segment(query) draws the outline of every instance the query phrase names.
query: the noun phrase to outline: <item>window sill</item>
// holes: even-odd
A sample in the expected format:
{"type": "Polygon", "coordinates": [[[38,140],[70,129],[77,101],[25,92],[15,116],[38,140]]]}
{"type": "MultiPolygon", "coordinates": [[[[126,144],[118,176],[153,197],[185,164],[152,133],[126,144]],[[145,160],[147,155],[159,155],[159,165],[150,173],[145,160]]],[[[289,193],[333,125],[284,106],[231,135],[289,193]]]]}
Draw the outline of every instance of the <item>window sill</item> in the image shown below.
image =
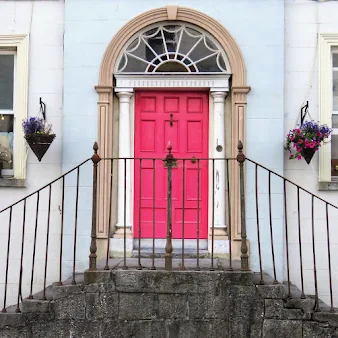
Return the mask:
{"type": "Polygon", "coordinates": [[[338,191],[338,183],[337,181],[333,181],[331,182],[319,182],[318,189],[320,191],[338,191]]]}
{"type": "Polygon", "coordinates": [[[0,178],[0,188],[3,187],[23,188],[27,187],[26,186],[26,180],[24,179],[18,179],[6,178],[2,177],[4,178],[0,178]]]}

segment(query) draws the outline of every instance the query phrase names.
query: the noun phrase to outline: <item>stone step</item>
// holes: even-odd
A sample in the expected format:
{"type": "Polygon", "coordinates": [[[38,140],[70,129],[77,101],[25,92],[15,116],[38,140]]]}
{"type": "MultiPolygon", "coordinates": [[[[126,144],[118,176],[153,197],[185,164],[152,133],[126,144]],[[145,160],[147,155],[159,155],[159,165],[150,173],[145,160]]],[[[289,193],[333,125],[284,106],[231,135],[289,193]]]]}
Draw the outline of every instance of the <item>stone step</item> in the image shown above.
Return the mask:
{"type": "MultiPolygon", "coordinates": [[[[305,298],[301,298],[302,294],[300,289],[294,284],[290,284],[290,297],[288,288],[287,281],[279,282],[276,284],[274,284],[274,279],[267,273],[263,272],[263,276],[264,284],[261,284],[261,278],[260,273],[255,272],[253,276],[253,280],[257,287],[259,292],[263,298],[270,299],[279,299],[283,300],[284,304],[284,310],[290,309],[291,310],[300,310],[309,317],[314,313],[320,313],[316,312],[315,295],[305,295],[305,298]]],[[[320,312],[326,313],[330,313],[330,307],[320,299],[318,301],[318,307],[320,308],[320,312]]],[[[338,313],[338,309],[334,308],[334,313],[338,313]]]]}
{"type": "MultiPolygon", "coordinates": [[[[278,309],[283,303],[283,317],[295,317],[294,312],[300,310],[307,318],[313,314],[318,314],[318,320],[319,322],[322,314],[330,314],[330,320],[334,322],[338,321],[338,310],[334,309],[335,313],[331,314],[329,306],[320,300],[319,301],[321,312],[315,312],[315,299],[313,295],[306,295],[306,299],[301,299],[301,292],[295,285],[291,285],[291,298],[288,298],[288,291],[286,282],[282,283],[274,284],[270,275],[264,273],[264,285],[259,285],[260,277],[258,273],[253,273],[253,280],[259,293],[264,299],[270,299],[272,303],[274,298],[277,302],[274,306],[274,311],[280,313],[278,309]]],[[[43,300],[43,291],[34,294],[32,299],[23,299],[20,308],[23,313],[29,313],[44,314],[52,312],[52,307],[51,302],[55,297],[54,287],[59,286],[56,282],[46,288],[46,296],[47,300],[43,300]]],[[[63,285],[70,292],[78,286],[81,287],[84,281],[84,273],[76,273],[75,277],[76,285],[72,285],[73,278],[72,276],[63,281],[63,285]]],[[[215,258],[213,262],[215,270],[229,270],[229,260],[215,258]]],[[[186,271],[194,271],[196,268],[196,257],[192,256],[197,252],[189,252],[193,258],[185,258],[184,262],[186,271]]],[[[108,273],[112,270],[120,270],[123,266],[123,259],[109,259],[109,269],[108,273]]],[[[209,271],[211,266],[211,258],[201,258],[199,264],[202,271],[209,271]]],[[[147,257],[141,257],[141,264],[144,271],[151,269],[152,265],[152,259],[147,257]]],[[[127,264],[132,271],[138,267],[138,257],[127,258],[127,264]]],[[[156,270],[160,271],[164,269],[164,260],[161,256],[155,259],[156,270]]],[[[182,264],[182,258],[173,258],[173,270],[181,270],[182,264]]],[[[240,271],[240,260],[234,260],[232,266],[234,271],[240,271]]],[[[7,313],[14,313],[17,305],[13,305],[7,308],[7,313]]],[[[98,268],[103,270],[105,259],[98,261],[98,268]]],[[[157,253],[164,256],[164,251],[157,253]]],[[[328,318],[324,315],[323,321],[328,318]]],[[[152,254],[152,251],[145,253],[152,254]]],[[[56,288],[60,291],[60,287],[56,288]]]]}
{"type": "Polygon", "coordinates": [[[24,299],[22,302],[21,307],[21,311],[24,313],[48,313],[53,311],[53,306],[50,299],[49,300],[33,299],[24,299]]]}
{"type": "MultiPolygon", "coordinates": [[[[45,337],[109,337],[116,331],[115,337],[162,337],[253,337],[258,338],[287,337],[303,338],[308,337],[335,337],[338,330],[338,313],[313,313],[311,306],[307,309],[303,306],[306,302],[310,305],[311,296],[297,304],[286,297],[286,288],[283,283],[275,284],[268,279],[265,285],[254,285],[252,273],[241,271],[176,271],[170,272],[161,270],[153,271],[145,270],[141,271],[131,268],[128,271],[114,268],[110,270],[86,271],[85,275],[89,273],[98,274],[97,279],[91,284],[80,284],[81,274],[75,276],[77,284],[73,286],[71,277],[61,286],[51,285],[48,290],[52,290],[53,300],[25,299],[22,305],[22,314],[9,313],[0,315],[0,337],[45,337]],[[104,284],[97,283],[103,281],[99,275],[104,273],[108,277],[104,284]],[[260,293],[256,290],[263,290],[265,294],[260,293]],[[185,336],[179,332],[188,332],[185,336]]],[[[187,259],[187,263],[192,262],[191,269],[195,267],[196,259],[187,259]]],[[[201,259],[201,264],[210,264],[210,259],[201,259]]],[[[109,260],[110,265],[117,264],[119,260],[109,260]]],[[[128,258],[136,263],[138,258],[128,258]]],[[[152,262],[147,257],[141,261],[152,262]]]]}
{"type": "MultiPolygon", "coordinates": [[[[142,248],[140,252],[140,257],[143,258],[152,258],[153,254],[153,252],[152,248],[142,248]]],[[[195,249],[185,249],[184,252],[184,258],[197,258],[197,250],[195,249]]],[[[159,248],[155,248],[154,257],[157,258],[164,258],[165,256],[165,249],[159,248]]],[[[199,258],[211,258],[211,256],[208,251],[209,250],[199,250],[199,258]]],[[[182,251],[181,249],[179,250],[174,250],[172,253],[172,257],[175,258],[182,258],[182,251]]],[[[139,255],[138,250],[133,250],[132,253],[132,257],[137,259],[139,255]]]]}

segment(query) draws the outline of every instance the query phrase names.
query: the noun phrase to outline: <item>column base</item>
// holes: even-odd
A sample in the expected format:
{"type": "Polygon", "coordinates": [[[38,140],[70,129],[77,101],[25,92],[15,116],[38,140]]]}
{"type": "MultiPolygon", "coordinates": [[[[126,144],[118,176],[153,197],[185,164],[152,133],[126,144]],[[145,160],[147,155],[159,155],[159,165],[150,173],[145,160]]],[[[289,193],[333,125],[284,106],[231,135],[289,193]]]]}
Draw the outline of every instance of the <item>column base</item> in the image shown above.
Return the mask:
{"type": "MultiPolygon", "coordinates": [[[[228,239],[227,228],[227,226],[225,225],[215,225],[214,228],[214,240],[223,240],[228,239]]],[[[212,229],[210,226],[209,231],[209,239],[211,242],[212,238],[212,229]]]]}
{"type": "Polygon", "coordinates": [[[125,226],[120,224],[116,224],[116,230],[113,236],[113,238],[122,239],[124,238],[124,230],[126,233],[126,238],[128,239],[132,239],[133,237],[132,229],[132,225],[127,225],[125,226]]]}
{"type": "Polygon", "coordinates": [[[112,238],[110,238],[110,249],[109,256],[112,257],[123,257],[124,255],[124,250],[126,250],[126,257],[132,257],[133,245],[133,238],[132,225],[116,224],[116,230],[112,238]],[[126,249],[124,249],[124,235],[126,238],[126,249]]]}
{"type": "MultiPolygon", "coordinates": [[[[124,256],[124,240],[120,238],[111,238],[110,241],[110,250],[109,255],[111,258],[122,257],[124,256]]],[[[126,257],[132,257],[133,247],[133,239],[131,238],[126,238],[126,257]]]]}
{"type": "MultiPolygon", "coordinates": [[[[229,254],[229,243],[227,233],[227,226],[225,225],[215,225],[214,228],[214,245],[213,249],[214,255],[218,255],[216,256],[221,257],[227,258],[229,254]]],[[[209,253],[211,253],[212,247],[212,228],[209,228],[208,249],[209,253]]]]}
{"type": "MultiPolygon", "coordinates": [[[[229,242],[227,238],[222,240],[216,239],[214,239],[214,244],[213,253],[218,257],[227,258],[229,255],[229,242]]],[[[212,251],[212,241],[210,238],[208,241],[208,251],[210,255],[212,251]]]]}

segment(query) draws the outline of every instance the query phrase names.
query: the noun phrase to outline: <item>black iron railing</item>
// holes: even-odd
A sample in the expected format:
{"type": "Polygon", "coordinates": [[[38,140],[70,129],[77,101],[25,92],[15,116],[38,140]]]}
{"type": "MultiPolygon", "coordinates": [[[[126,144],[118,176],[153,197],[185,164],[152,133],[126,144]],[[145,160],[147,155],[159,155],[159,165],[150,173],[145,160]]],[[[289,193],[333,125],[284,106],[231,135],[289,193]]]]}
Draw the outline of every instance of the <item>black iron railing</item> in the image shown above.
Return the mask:
{"type": "Polygon", "coordinates": [[[240,269],[244,271],[254,270],[259,272],[261,285],[267,282],[267,272],[273,276],[273,283],[287,281],[288,297],[292,297],[291,283],[299,285],[301,292],[301,298],[305,298],[308,284],[304,285],[304,252],[301,226],[303,219],[301,205],[304,193],[311,197],[311,239],[313,263],[310,269],[313,274],[316,310],[320,311],[320,297],[317,263],[318,258],[316,246],[315,225],[318,216],[315,212],[315,200],[324,204],[325,208],[324,212],[328,269],[328,279],[330,311],[334,312],[334,289],[332,263],[333,258],[331,245],[329,208],[338,209],[336,206],[315,195],[279,174],[245,157],[243,153],[243,145],[239,141],[237,158],[176,158],[172,152],[172,146],[168,144],[168,152],[165,158],[100,158],[96,142],[93,156],[33,193],[0,211],[1,220],[8,216],[8,229],[6,253],[6,265],[4,273],[4,298],[2,312],[6,312],[9,278],[15,267],[11,266],[11,254],[19,249],[11,247],[12,239],[13,216],[18,206],[22,206],[20,259],[17,286],[16,312],[20,312],[20,301],[23,297],[22,286],[24,277],[29,279],[29,299],[33,298],[33,287],[38,252],[42,242],[37,240],[39,229],[40,206],[43,192],[47,193],[47,214],[43,256],[43,268],[42,299],[46,299],[46,287],[48,281],[49,255],[52,201],[60,198],[60,228],[58,260],[58,285],[62,285],[64,278],[63,263],[66,257],[71,263],[72,284],[76,284],[77,261],[79,245],[78,240],[81,186],[80,184],[82,168],[91,160],[93,164],[91,188],[92,186],[91,227],[88,231],[90,241],[89,270],[94,271],[98,269],[97,245],[98,193],[98,168],[103,163],[110,163],[110,174],[107,178],[107,187],[109,187],[109,207],[108,232],[104,262],[104,269],[111,270],[110,262],[111,246],[110,235],[113,229],[112,205],[114,201],[123,204],[122,226],[123,234],[122,269],[134,268],[141,270],[146,268],[153,270],[164,268],[169,271],[173,269],[173,257],[178,254],[180,261],[178,269],[186,270],[187,248],[187,233],[192,223],[187,218],[186,183],[189,166],[192,162],[197,173],[194,189],[195,198],[193,208],[196,212],[194,218],[194,270],[201,271],[201,244],[203,239],[211,242],[207,256],[209,261],[207,269],[212,271],[216,269],[215,262],[215,211],[216,207],[215,192],[218,188],[218,164],[222,163],[224,182],[221,193],[224,197],[223,211],[226,216],[226,235],[223,240],[227,247],[224,252],[228,254],[226,259],[228,270],[240,269]],[[128,166],[138,171],[137,196],[139,203],[135,210],[138,226],[134,235],[137,241],[136,264],[131,261],[127,249],[127,191],[130,187],[128,172],[128,166]],[[73,229],[72,254],[64,252],[65,226],[65,205],[67,181],[71,174],[76,174],[74,218],[71,224],[67,223],[67,231],[73,229]],[[148,207],[151,211],[150,226],[150,264],[147,268],[142,253],[142,242],[144,238],[144,224],[142,220],[142,187],[151,181],[151,195],[148,199],[148,207]],[[164,188],[166,217],[165,222],[165,235],[157,236],[158,222],[156,214],[156,188],[161,182],[158,170],[159,166],[166,168],[164,188]],[[33,249],[27,254],[26,245],[27,204],[35,198],[33,249]],[[206,219],[201,216],[201,203],[206,183],[208,187],[208,196],[211,192],[211,213],[206,225],[207,234],[202,234],[202,226],[206,219]],[[288,210],[290,198],[297,206],[297,220],[298,236],[290,235],[289,220],[291,216],[288,210]],[[300,270],[289,267],[295,258],[290,258],[290,236],[291,236],[299,255],[300,270]],[[280,257],[276,253],[276,235],[284,238],[277,238],[284,243],[282,255],[285,260],[285,274],[279,275],[284,263],[276,262],[280,257]],[[114,177],[122,178],[123,198],[117,201],[114,192],[114,177]],[[233,222],[234,202],[239,206],[239,223],[240,236],[232,233],[236,226],[233,222]],[[283,209],[283,231],[276,225],[274,211],[275,206],[283,209]],[[173,222],[173,204],[181,198],[179,206],[181,219],[179,226],[173,222]],[[246,201],[248,206],[255,210],[255,220],[247,229],[246,201]],[[158,256],[156,242],[159,237],[165,237],[164,256],[158,256]],[[204,166],[209,170],[211,181],[201,181],[204,166]],[[148,181],[144,180],[142,168],[146,165],[151,169],[148,181]],[[273,200],[275,190],[284,198],[281,206],[273,200]],[[172,180],[181,177],[180,181],[181,191],[175,191],[172,180]],[[253,198],[248,198],[248,185],[254,187],[253,198]],[[296,191],[296,197],[291,197],[288,185],[293,186],[296,191]],[[24,259],[29,254],[32,258],[29,266],[24,264],[24,259]],[[53,192],[61,188],[61,196],[53,198],[53,192]],[[261,201],[264,194],[268,197],[264,206],[261,201]],[[181,243],[180,248],[174,248],[173,241],[181,243]],[[258,268],[252,262],[249,266],[249,259],[258,261],[258,268]],[[278,185],[274,178],[280,179],[283,185],[278,185]],[[239,253],[233,248],[240,243],[239,253]],[[265,172],[264,181],[258,177],[265,172]],[[249,253],[247,235],[251,243],[249,253]],[[260,191],[263,186],[266,190],[263,195],[260,191]],[[236,188],[239,196],[232,194],[236,188]],[[267,217],[262,220],[262,213],[267,217]],[[61,185],[54,188],[56,183],[61,185]],[[235,176],[239,180],[234,182],[235,176]]]}
{"type": "MultiPolygon", "coordinates": [[[[229,250],[223,253],[228,254],[228,270],[233,271],[233,243],[231,234],[232,230],[231,211],[231,165],[239,162],[239,171],[241,192],[244,197],[244,165],[245,157],[242,152],[243,147],[241,141],[239,145],[239,155],[235,158],[175,158],[172,152],[172,147],[169,141],[168,152],[165,158],[103,158],[99,161],[110,161],[110,179],[107,183],[110,187],[110,200],[108,204],[111,208],[113,199],[112,191],[114,176],[118,174],[113,172],[113,168],[120,168],[119,175],[123,176],[123,183],[118,188],[123,190],[123,198],[117,202],[123,204],[123,258],[123,269],[134,268],[143,270],[142,257],[142,234],[144,230],[141,224],[142,194],[143,179],[142,174],[142,166],[146,163],[150,164],[151,171],[152,193],[152,202],[150,206],[152,215],[152,235],[148,238],[152,240],[152,246],[147,248],[151,250],[151,270],[156,270],[155,257],[158,256],[156,250],[161,249],[155,246],[157,225],[159,221],[156,217],[156,186],[159,179],[157,170],[161,167],[167,169],[165,190],[166,198],[166,227],[164,253],[164,269],[173,270],[173,190],[173,177],[179,177],[181,188],[180,197],[181,218],[180,239],[181,243],[180,247],[175,249],[175,255],[181,256],[180,269],[185,270],[187,231],[189,223],[186,219],[186,195],[187,163],[193,163],[197,171],[197,175],[195,185],[196,201],[193,206],[196,211],[196,225],[194,239],[195,244],[193,255],[196,262],[195,271],[201,270],[200,264],[201,252],[200,247],[202,239],[201,234],[202,221],[201,216],[201,179],[202,165],[212,171],[212,193],[211,222],[206,221],[204,225],[207,230],[207,236],[203,236],[204,240],[212,239],[210,251],[207,255],[210,260],[210,271],[215,270],[215,256],[214,252],[215,244],[215,190],[216,184],[215,176],[219,177],[219,172],[216,176],[215,168],[221,161],[224,165],[224,191],[219,192],[224,195],[225,206],[222,211],[226,217],[223,240],[227,242],[229,250]],[[135,185],[138,189],[137,197],[139,201],[139,207],[134,209],[138,225],[134,233],[137,243],[137,265],[128,264],[127,240],[127,197],[128,183],[127,167],[133,167],[139,178],[135,185]]],[[[241,257],[236,257],[241,259],[240,269],[245,271],[249,270],[248,261],[248,253],[245,224],[245,199],[241,198],[241,215],[243,220],[241,224],[241,237],[236,239],[241,242],[241,257]]],[[[110,236],[107,237],[105,270],[109,270],[110,247],[110,236]]],[[[112,232],[111,209],[109,214],[109,225],[108,234],[112,232]]],[[[208,196],[203,197],[208,200],[208,196]]],[[[209,185],[209,182],[203,184],[209,185]]]]}
{"type": "Polygon", "coordinates": [[[90,259],[90,263],[95,269],[96,259],[96,218],[95,214],[96,208],[96,196],[97,192],[96,185],[97,178],[96,174],[97,170],[97,145],[95,142],[94,149],[95,152],[92,158],[84,161],[80,164],[41,188],[0,211],[0,216],[2,220],[1,226],[5,228],[4,219],[8,217],[7,243],[5,263],[5,271],[0,272],[4,279],[4,284],[3,305],[2,312],[7,312],[7,303],[9,280],[10,274],[17,275],[15,270],[19,270],[19,277],[17,283],[14,283],[17,290],[17,299],[15,312],[20,313],[20,302],[23,297],[22,287],[23,283],[30,283],[28,299],[33,299],[33,285],[37,259],[42,260],[43,266],[42,299],[46,299],[46,285],[48,278],[49,259],[50,231],[52,219],[51,218],[52,201],[59,205],[59,209],[61,214],[60,226],[58,270],[58,285],[62,285],[63,277],[63,260],[66,258],[63,251],[64,243],[64,234],[65,198],[66,180],[74,173],[76,173],[75,217],[73,225],[74,229],[74,236],[72,244],[73,250],[73,257],[67,257],[68,260],[72,260],[72,284],[75,284],[77,246],[78,217],[79,205],[80,171],[91,159],[94,165],[93,186],[93,223],[92,242],[90,259]],[[27,206],[29,202],[34,201],[36,198],[34,216],[34,224],[33,247],[31,252],[27,251],[26,247],[28,243],[26,231],[27,223],[32,220],[27,217],[27,206]],[[40,206],[43,201],[41,197],[47,191],[47,208],[46,233],[41,235],[44,239],[44,244],[37,242],[37,236],[45,229],[39,229],[39,224],[41,212],[40,206]],[[14,220],[14,214],[20,214],[22,211],[21,232],[21,244],[19,248],[12,243],[13,231],[13,227],[19,227],[14,220]],[[10,258],[18,254],[19,249],[20,262],[17,267],[10,258]],[[30,266],[24,265],[24,258],[31,256],[30,266]],[[41,253],[41,245],[45,246],[43,255],[41,253]],[[61,189],[61,200],[59,200],[59,193],[61,189]],[[40,251],[40,256],[37,258],[37,251],[40,251]],[[51,194],[54,188],[55,195],[51,194]],[[61,183],[61,187],[57,185],[61,183]]]}
{"type": "MultiPolygon", "coordinates": [[[[330,312],[335,312],[334,306],[338,301],[334,302],[332,270],[332,258],[337,256],[337,249],[332,256],[332,243],[335,239],[330,236],[330,226],[329,207],[336,211],[338,207],[311,192],[277,173],[246,157],[245,161],[254,166],[255,197],[256,223],[258,254],[260,279],[260,284],[265,284],[267,276],[264,273],[264,266],[263,262],[269,260],[262,253],[262,243],[260,233],[262,225],[261,223],[259,203],[259,186],[268,186],[268,202],[270,243],[264,243],[270,247],[271,253],[272,271],[274,283],[278,284],[276,269],[274,238],[274,230],[272,205],[272,177],[278,178],[282,183],[281,191],[283,196],[283,205],[280,205],[284,212],[284,234],[286,271],[285,278],[287,283],[288,297],[293,298],[291,287],[293,283],[300,288],[301,293],[299,298],[306,299],[305,289],[307,288],[312,293],[312,284],[307,278],[307,287],[304,284],[304,241],[302,237],[307,230],[311,233],[311,249],[312,263],[310,268],[313,275],[313,282],[315,298],[315,310],[320,312],[319,289],[319,284],[317,270],[317,260],[316,251],[318,251],[318,245],[325,245],[316,240],[316,230],[325,233],[327,256],[320,256],[320,264],[327,263],[328,267],[324,271],[328,278],[328,285],[321,283],[322,289],[328,289],[330,297],[326,297],[329,303],[330,312]],[[299,257],[290,257],[290,230],[295,230],[290,228],[289,222],[293,219],[294,212],[290,213],[288,209],[292,205],[297,205],[296,218],[298,237],[293,233],[292,241],[296,245],[299,257]],[[291,262],[294,266],[298,258],[299,264],[299,275],[292,278],[290,271],[295,275],[294,270],[290,269],[291,262]],[[312,201],[308,208],[301,208],[301,204],[307,197],[312,201]],[[315,213],[315,203],[316,201],[326,207],[323,213],[318,203],[317,207],[320,210],[315,213]],[[301,225],[308,220],[312,221],[310,229],[303,228],[301,225]],[[267,174],[267,180],[259,180],[259,171],[267,174]],[[292,194],[291,188],[295,189],[296,194],[292,194]],[[320,222],[321,218],[325,221],[320,222]]],[[[337,289],[338,283],[334,283],[337,289]]],[[[336,218],[331,218],[332,222],[336,218]]]]}
{"type": "MultiPolygon", "coordinates": [[[[240,264],[236,266],[243,271],[250,271],[247,236],[246,195],[245,181],[253,180],[255,188],[254,200],[249,199],[249,204],[255,204],[256,216],[255,229],[249,229],[257,232],[257,256],[259,263],[260,284],[265,284],[269,278],[267,272],[272,275],[274,284],[286,281],[289,299],[295,296],[291,292],[292,282],[301,289],[301,298],[305,298],[305,292],[303,266],[302,213],[300,205],[302,197],[300,193],[301,191],[311,197],[311,214],[312,248],[313,264],[311,268],[314,278],[315,307],[318,312],[320,308],[318,285],[316,253],[315,228],[315,219],[321,216],[314,213],[314,201],[318,200],[325,205],[325,227],[327,243],[327,258],[328,267],[327,272],[329,280],[328,286],[329,294],[330,311],[334,313],[334,305],[332,271],[332,257],[331,248],[329,207],[338,210],[337,206],[328,202],[279,174],[246,157],[243,153],[243,145],[239,141],[237,158],[201,158],[193,159],[197,164],[198,176],[196,181],[197,197],[201,194],[200,174],[202,161],[206,162],[212,173],[212,202],[210,232],[211,239],[210,254],[210,270],[215,270],[214,262],[215,204],[215,165],[216,161],[223,161],[225,168],[225,189],[227,212],[228,269],[232,272],[234,255],[233,248],[236,239],[241,241],[240,256],[234,257],[240,259],[240,264]],[[289,231],[288,222],[290,215],[288,211],[288,200],[297,201],[297,218],[298,236],[293,238],[297,243],[300,267],[298,277],[298,270],[292,270],[295,278],[290,277],[289,231]],[[284,230],[277,233],[277,226],[275,225],[273,207],[277,203],[272,201],[274,187],[273,177],[281,180],[283,186],[276,189],[283,197],[283,204],[276,207],[284,210],[284,230]],[[282,277],[277,278],[277,270],[282,270],[283,266],[276,266],[275,239],[276,235],[281,236],[284,244],[283,256],[286,270],[282,277]],[[232,203],[240,203],[240,238],[235,238],[231,233],[233,228],[232,219],[232,203]],[[267,201],[268,215],[266,223],[260,220],[260,199],[259,186],[267,187],[267,201]],[[233,180],[235,170],[238,170],[239,200],[237,201],[232,198],[233,180]],[[267,225],[269,234],[269,241],[261,239],[261,227],[267,225]],[[288,192],[287,185],[293,186],[296,190],[296,197],[288,192]],[[266,180],[259,180],[258,175],[259,171],[266,173],[266,180]],[[244,172],[252,169],[249,165],[254,166],[254,178],[244,172]],[[265,253],[268,249],[271,255],[262,255],[262,249],[264,245],[265,253]],[[234,162],[238,163],[237,168],[233,166],[234,162]]],[[[185,221],[185,178],[186,163],[192,158],[175,158],[169,144],[166,159],[152,158],[118,158],[102,159],[111,161],[111,168],[113,168],[113,163],[123,161],[124,173],[124,207],[126,203],[126,170],[128,161],[139,163],[139,198],[141,202],[142,178],[142,161],[153,161],[152,180],[153,187],[156,187],[156,161],[163,161],[167,169],[167,206],[165,260],[164,269],[169,270],[173,269],[173,250],[172,205],[173,193],[172,188],[173,168],[180,167],[183,173],[182,178],[182,223],[181,238],[182,244],[180,249],[175,248],[175,253],[181,253],[180,269],[185,270],[185,232],[187,228],[185,221]]],[[[196,248],[196,263],[195,270],[200,270],[200,197],[196,202],[197,207],[196,248]]],[[[150,269],[156,270],[155,233],[156,222],[155,215],[155,189],[153,189],[152,204],[153,211],[152,215],[153,229],[151,255],[152,263],[150,269]]],[[[137,269],[143,270],[141,246],[142,236],[141,213],[138,209],[139,224],[138,235],[137,269]]],[[[124,231],[123,269],[129,269],[126,248],[126,231],[124,231]]],[[[110,269],[108,264],[110,247],[108,238],[105,269],[110,269]]],[[[124,223],[126,228],[126,208],[124,208],[124,223]]],[[[307,279],[307,288],[311,290],[307,279]]],[[[279,182],[274,182],[277,187],[279,182]]],[[[252,260],[255,255],[251,254],[252,260]]],[[[112,180],[109,185],[112,187],[112,180]]],[[[251,247],[254,249],[254,242],[251,247]]],[[[131,262],[130,267],[134,267],[131,262]]]]}

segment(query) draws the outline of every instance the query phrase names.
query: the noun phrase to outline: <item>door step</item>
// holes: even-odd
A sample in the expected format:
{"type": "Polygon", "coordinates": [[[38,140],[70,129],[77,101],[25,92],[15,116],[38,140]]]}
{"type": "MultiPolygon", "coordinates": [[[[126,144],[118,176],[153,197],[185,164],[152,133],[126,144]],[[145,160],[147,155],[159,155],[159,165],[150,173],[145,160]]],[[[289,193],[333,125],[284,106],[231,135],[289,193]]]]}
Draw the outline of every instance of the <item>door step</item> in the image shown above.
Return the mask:
{"type": "MultiPolygon", "coordinates": [[[[153,246],[153,239],[149,238],[143,238],[139,241],[138,239],[133,239],[133,247],[136,252],[140,245],[141,250],[152,250],[153,246]]],[[[185,239],[184,244],[185,252],[188,252],[190,250],[195,250],[197,253],[197,239],[185,239]]],[[[161,252],[165,252],[166,239],[155,239],[155,252],[157,251],[161,252]]],[[[172,239],[172,245],[174,249],[174,252],[182,252],[182,239],[172,239]]],[[[200,252],[207,251],[208,247],[208,239],[199,239],[199,246],[200,252]]]]}
{"type": "MultiPolygon", "coordinates": [[[[199,250],[199,255],[198,255],[197,254],[197,250],[195,249],[185,249],[184,252],[184,258],[197,258],[197,255],[200,258],[206,258],[210,257],[210,253],[206,250],[205,249],[199,250]]],[[[152,248],[141,248],[140,253],[140,257],[143,258],[152,258],[153,256],[153,252],[152,248]]],[[[164,258],[165,256],[165,249],[155,248],[154,255],[155,258],[164,258]]],[[[172,252],[172,257],[175,258],[182,258],[182,249],[180,248],[181,249],[177,249],[172,252]]],[[[132,253],[132,257],[137,259],[138,255],[138,250],[133,250],[132,253]]]]}

